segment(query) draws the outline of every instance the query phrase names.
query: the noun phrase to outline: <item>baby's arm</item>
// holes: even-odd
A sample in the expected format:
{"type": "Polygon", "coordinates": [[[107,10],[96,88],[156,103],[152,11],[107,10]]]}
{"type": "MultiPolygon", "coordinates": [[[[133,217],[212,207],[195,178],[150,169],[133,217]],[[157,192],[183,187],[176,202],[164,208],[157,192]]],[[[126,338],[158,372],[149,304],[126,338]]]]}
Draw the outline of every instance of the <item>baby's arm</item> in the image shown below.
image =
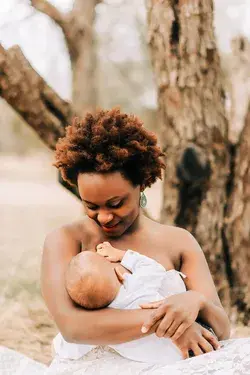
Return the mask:
{"type": "Polygon", "coordinates": [[[117,263],[115,262],[121,262],[126,251],[121,250],[113,247],[109,242],[104,242],[96,246],[97,252],[97,253],[104,257],[111,262],[117,263]]]}
{"type": "Polygon", "coordinates": [[[127,250],[125,253],[121,262],[122,265],[133,273],[136,272],[137,274],[150,275],[154,276],[152,275],[156,272],[165,272],[165,268],[160,264],[151,258],[150,258],[132,250],[127,250]]]}
{"type": "Polygon", "coordinates": [[[103,256],[108,260],[112,262],[121,262],[121,265],[133,273],[136,271],[137,274],[141,272],[144,276],[146,271],[147,274],[161,271],[165,272],[165,268],[154,260],[137,252],[130,250],[125,251],[115,248],[108,242],[104,242],[97,246],[97,253],[103,256]]]}

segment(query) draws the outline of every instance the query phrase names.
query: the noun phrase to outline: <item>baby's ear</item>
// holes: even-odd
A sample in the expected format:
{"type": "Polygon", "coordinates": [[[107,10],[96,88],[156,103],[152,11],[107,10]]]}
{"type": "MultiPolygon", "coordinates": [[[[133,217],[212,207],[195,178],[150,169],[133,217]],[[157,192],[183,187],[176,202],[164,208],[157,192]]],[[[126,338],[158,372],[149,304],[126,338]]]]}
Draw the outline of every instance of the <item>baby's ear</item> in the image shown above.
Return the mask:
{"type": "Polygon", "coordinates": [[[125,273],[121,272],[120,268],[119,267],[115,267],[114,269],[118,279],[122,284],[124,282],[125,276],[124,278],[125,273]]]}

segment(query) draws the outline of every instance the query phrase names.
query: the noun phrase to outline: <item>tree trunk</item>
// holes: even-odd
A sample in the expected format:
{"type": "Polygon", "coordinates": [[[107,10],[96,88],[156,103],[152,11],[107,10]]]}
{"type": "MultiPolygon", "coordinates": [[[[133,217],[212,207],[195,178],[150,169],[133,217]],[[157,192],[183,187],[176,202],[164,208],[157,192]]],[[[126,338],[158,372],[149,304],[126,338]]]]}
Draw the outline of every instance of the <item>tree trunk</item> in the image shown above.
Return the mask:
{"type": "Polygon", "coordinates": [[[228,125],[225,114],[224,97],[224,91],[222,85],[219,56],[216,47],[213,25],[213,7],[212,0],[172,1],[168,0],[156,1],[151,0],[147,2],[148,14],[148,37],[158,89],[159,116],[167,167],[165,172],[164,193],[164,204],[162,212],[162,221],[184,227],[193,233],[203,248],[220,295],[225,306],[229,307],[229,293],[227,272],[225,262],[223,231],[224,209],[226,202],[226,188],[229,171],[229,154],[227,149],[228,125]]]}
{"type": "MultiPolygon", "coordinates": [[[[41,139],[50,149],[54,150],[59,137],[63,137],[65,133],[65,128],[70,122],[75,112],[72,106],[58,96],[55,92],[32,67],[22,53],[18,46],[15,46],[6,51],[0,44],[0,94],[33,129],[41,139]]],[[[62,180],[59,172],[59,181],[64,187],[79,198],[78,190],[62,180]]]]}
{"type": "Polygon", "coordinates": [[[36,132],[46,145],[53,150],[59,137],[63,136],[65,132],[64,127],[69,124],[73,114],[73,109],[71,105],[59,97],[54,91],[32,67],[22,53],[19,47],[15,46],[6,51],[0,44],[0,94],[19,114],[36,132]]]}
{"type": "Polygon", "coordinates": [[[77,55],[72,60],[73,81],[72,88],[73,86],[72,98],[75,108],[82,117],[87,110],[94,110],[97,106],[96,68],[96,55],[94,47],[93,27],[95,12],[95,7],[98,1],[96,0],[76,0],[72,12],[78,26],[78,40],[74,40],[77,46],[77,55]]]}
{"type": "Polygon", "coordinates": [[[240,135],[244,126],[244,121],[247,110],[250,97],[250,41],[245,36],[239,35],[231,40],[231,53],[222,57],[222,60],[226,86],[230,103],[228,116],[230,121],[229,138],[232,143],[238,143],[240,135]]]}
{"type": "Polygon", "coordinates": [[[96,60],[94,46],[93,29],[93,25],[95,13],[95,7],[101,0],[75,0],[72,11],[67,14],[63,14],[56,8],[46,0],[31,0],[32,6],[39,11],[47,15],[55,21],[61,28],[67,45],[72,66],[73,79],[72,86],[72,101],[77,112],[81,116],[88,110],[94,110],[97,105],[96,82],[96,60]]]}
{"type": "MultiPolygon", "coordinates": [[[[102,0],[75,0],[72,11],[67,14],[63,14],[47,0],[31,0],[31,3],[34,8],[50,17],[62,29],[68,49],[72,67],[72,99],[75,110],[82,118],[87,111],[96,109],[97,105],[96,72],[96,59],[94,45],[93,30],[93,26],[95,15],[95,6],[102,0]]],[[[72,187],[62,179],[59,171],[58,176],[59,181],[64,187],[72,192],[72,187]]],[[[73,192],[79,197],[78,193],[74,188],[73,192]]]]}
{"type": "Polygon", "coordinates": [[[234,145],[235,153],[235,157],[231,187],[229,185],[230,195],[227,208],[225,224],[225,231],[228,249],[230,255],[231,273],[231,291],[232,303],[238,313],[238,317],[244,324],[248,324],[250,319],[250,280],[249,276],[250,262],[250,176],[250,104],[249,102],[248,110],[245,121],[245,125],[241,134],[237,149],[234,145]]]}

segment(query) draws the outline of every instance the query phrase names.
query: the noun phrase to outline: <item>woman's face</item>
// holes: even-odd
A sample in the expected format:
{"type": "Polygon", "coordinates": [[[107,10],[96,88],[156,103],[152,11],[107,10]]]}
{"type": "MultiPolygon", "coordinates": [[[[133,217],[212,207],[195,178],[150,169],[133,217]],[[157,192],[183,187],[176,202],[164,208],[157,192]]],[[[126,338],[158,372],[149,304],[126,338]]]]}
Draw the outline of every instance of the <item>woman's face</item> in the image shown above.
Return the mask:
{"type": "Polygon", "coordinates": [[[115,172],[106,174],[96,173],[83,173],[78,175],[78,190],[85,207],[87,215],[97,223],[108,236],[117,237],[122,235],[135,221],[139,213],[140,186],[134,187],[131,182],[123,177],[120,172],[115,172]]]}

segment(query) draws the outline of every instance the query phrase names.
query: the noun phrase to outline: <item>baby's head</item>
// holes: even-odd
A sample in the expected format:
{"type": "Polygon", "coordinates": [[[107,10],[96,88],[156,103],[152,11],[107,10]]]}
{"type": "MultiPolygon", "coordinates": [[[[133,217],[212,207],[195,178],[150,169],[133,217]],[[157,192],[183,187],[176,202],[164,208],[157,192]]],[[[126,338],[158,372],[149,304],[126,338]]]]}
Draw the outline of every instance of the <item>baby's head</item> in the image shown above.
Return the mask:
{"type": "Polygon", "coordinates": [[[72,258],[66,272],[66,288],[73,301],[87,309],[96,309],[108,306],[115,298],[120,288],[120,284],[115,272],[113,265],[110,262],[100,255],[91,251],[84,251],[72,258]]]}

